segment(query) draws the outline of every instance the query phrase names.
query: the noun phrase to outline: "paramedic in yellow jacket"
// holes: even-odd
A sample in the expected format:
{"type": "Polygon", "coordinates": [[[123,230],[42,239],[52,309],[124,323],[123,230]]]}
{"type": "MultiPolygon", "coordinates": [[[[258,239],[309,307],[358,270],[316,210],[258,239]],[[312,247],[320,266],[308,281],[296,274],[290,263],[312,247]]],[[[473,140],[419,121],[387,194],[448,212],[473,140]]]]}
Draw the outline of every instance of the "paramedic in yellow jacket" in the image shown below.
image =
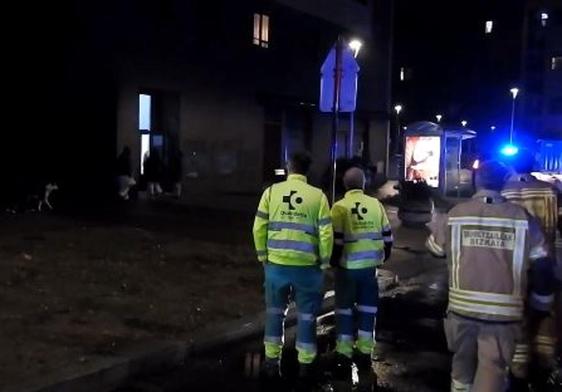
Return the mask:
{"type": "Polygon", "coordinates": [[[308,184],[306,177],[311,161],[307,154],[297,153],[292,155],[288,163],[288,177],[286,181],[272,185],[263,192],[252,229],[258,260],[264,264],[265,274],[266,323],[264,340],[266,360],[264,370],[267,376],[276,376],[280,374],[279,366],[284,338],[283,324],[290,298],[295,299],[298,315],[298,321],[296,345],[300,367],[300,376],[304,379],[311,379],[311,365],[316,356],[316,318],[321,305],[323,286],[323,269],[328,267],[333,245],[333,232],[329,206],[327,198],[321,190],[308,184]]]}
{"type": "Polygon", "coordinates": [[[389,257],[393,241],[390,224],[383,206],[377,199],[364,194],[365,178],[364,172],[358,168],[351,168],[344,175],[343,182],[347,191],[343,199],[337,202],[332,209],[332,218],[334,229],[335,245],[331,263],[335,270],[336,319],[337,333],[336,351],[338,355],[338,377],[347,381],[351,380],[351,367],[354,351],[356,351],[355,361],[361,374],[368,378],[371,367],[371,354],[375,343],[374,332],[379,296],[376,269],[389,257]],[[357,319],[353,318],[356,313],[357,319]]]}
{"type": "Polygon", "coordinates": [[[507,372],[512,363],[516,341],[520,337],[525,305],[528,301],[532,309],[544,310],[543,299],[551,296],[552,288],[548,283],[552,274],[552,261],[547,259],[548,249],[538,222],[521,207],[506,201],[500,194],[508,174],[508,169],[499,162],[484,162],[476,174],[477,191],[471,200],[457,205],[445,216],[435,218],[429,225],[432,231],[427,241],[428,249],[436,256],[447,256],[449,267],[449,298],[448,315],[445,321],[445,330],[449,349],[454,353],[452,367],[452,391],[463,392],[503,392],[507,386],[507,372]],[[533,291],[527,295],[528,277],[533,291]]]}

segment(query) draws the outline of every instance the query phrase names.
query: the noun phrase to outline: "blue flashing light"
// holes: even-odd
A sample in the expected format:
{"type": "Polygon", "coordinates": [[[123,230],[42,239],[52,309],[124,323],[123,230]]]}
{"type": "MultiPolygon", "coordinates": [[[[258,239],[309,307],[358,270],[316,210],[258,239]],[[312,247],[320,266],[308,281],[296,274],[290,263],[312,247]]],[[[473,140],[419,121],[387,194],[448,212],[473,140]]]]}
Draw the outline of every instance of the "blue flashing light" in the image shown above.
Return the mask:
{"type": "Polygon", "coordinates": [[[518,153],[519,149],[518,147],[512,144],[508,144],[504,146],[503,146],[500,151],[502,155],[510,157],[515,155],[518,153]]]}

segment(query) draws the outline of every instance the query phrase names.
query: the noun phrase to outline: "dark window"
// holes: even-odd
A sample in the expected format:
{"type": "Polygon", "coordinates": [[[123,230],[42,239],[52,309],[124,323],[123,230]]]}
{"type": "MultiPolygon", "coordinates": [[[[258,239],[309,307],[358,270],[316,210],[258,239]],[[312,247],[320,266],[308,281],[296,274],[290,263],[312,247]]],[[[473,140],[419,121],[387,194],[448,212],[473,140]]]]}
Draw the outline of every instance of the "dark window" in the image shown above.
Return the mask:
{"type": "Polygon", "coordinates": [[[550,100],[549,110],[550,114],[562,114],[562,97],[557,97],[550,100]]]}

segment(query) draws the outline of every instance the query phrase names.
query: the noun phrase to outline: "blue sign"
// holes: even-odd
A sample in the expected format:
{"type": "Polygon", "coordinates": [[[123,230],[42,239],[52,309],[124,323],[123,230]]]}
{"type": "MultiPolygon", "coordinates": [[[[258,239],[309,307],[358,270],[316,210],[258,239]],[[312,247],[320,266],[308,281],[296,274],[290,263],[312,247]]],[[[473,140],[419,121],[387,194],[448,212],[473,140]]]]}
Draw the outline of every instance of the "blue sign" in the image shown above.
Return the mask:
{"type": "MultiPolygon", "coordinates": [[[[342,45],[341,60],[342,76],[340,86],[340,93],[339,112],[354,112],[356,108],[356,102],[359,66],[356,61],[352,50],[346,45],[342,45]]],[[[320,102],[319,106],[321,112],[333,112],[336,65],[336,47],[334,46],[330,51],[321,68],[320,95],[320,102]]]]}

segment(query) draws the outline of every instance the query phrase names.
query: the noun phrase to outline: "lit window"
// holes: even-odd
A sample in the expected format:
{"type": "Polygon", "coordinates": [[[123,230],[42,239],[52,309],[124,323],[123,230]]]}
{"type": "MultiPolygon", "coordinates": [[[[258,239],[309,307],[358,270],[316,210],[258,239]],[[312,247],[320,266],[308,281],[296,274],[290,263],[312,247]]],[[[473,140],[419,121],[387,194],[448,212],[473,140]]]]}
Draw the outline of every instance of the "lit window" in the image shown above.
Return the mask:
{"type": "Polygon", "coordinates": [[[403,81],[405,80],[405,69],[406,68],[402,67],[400,69],[400,80],[403,81]]]}
{"type": "Polygon", "coordinates": [[[491,34],[493,30],[493,26],[494,22],[490,20],[485,22],[485,33],[487,34],[491,34]]]}
{"type": "Polygon", "coordinates": [[[540,17],[542,26],[545,27],[549,18],[549,14],[545,12],[542,12],[540,17]]]}
{"type": "Polygon", "coordinates": [[[253,31],[253,44],[264,48],[268,48],[269,44],[269,15],[259,14],[254,14],[253,31]]]}
{"type": "Polygon", "coordinates": [[[146,94],[139,94],[139,130],[150,131],[151,127],[151,96],[146,94]]]}
{"type": "Polygon", "coordinates": [[[551,70],[554,71],[562,71],[562,56],[556,56],[551,58],[551,70]]]}

